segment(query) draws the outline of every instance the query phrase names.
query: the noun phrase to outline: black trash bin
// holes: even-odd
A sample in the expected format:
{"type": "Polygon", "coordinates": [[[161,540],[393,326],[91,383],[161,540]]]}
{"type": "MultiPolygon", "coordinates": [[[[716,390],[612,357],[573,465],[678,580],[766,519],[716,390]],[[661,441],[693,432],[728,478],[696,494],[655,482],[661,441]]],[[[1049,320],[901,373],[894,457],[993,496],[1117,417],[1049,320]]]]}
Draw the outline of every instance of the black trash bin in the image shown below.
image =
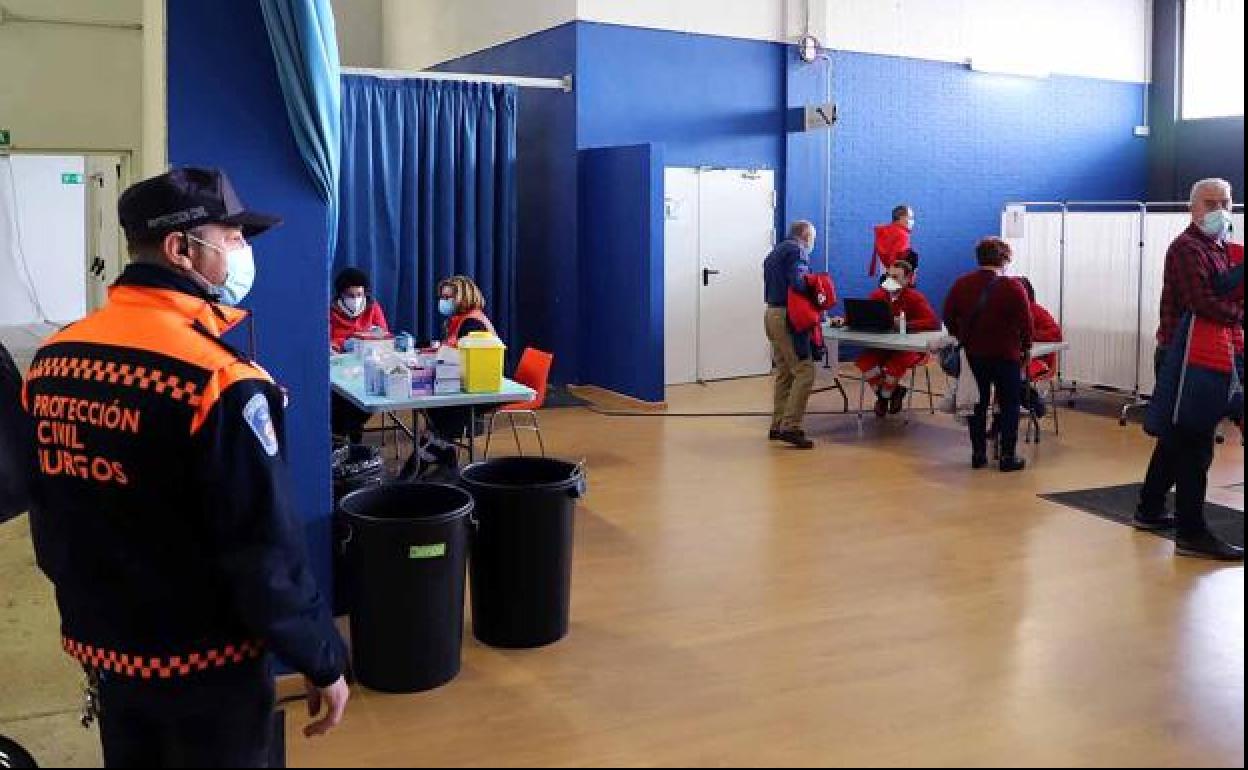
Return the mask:
{"type": "MultiPolygon", "coordinates": [[[[332,466],[333,490],[335,506],[333,526],[335,543],[344,543],[347,538],[347,523],[344,515],[338,507],[341,500],[354,491],[381,484],[386,480],[384,458],[380,449],[365,445],[342,444],[334,447],[332,466]]],[[[333,554],[333,615],[338,616],[345,615],[350,611],[351,581],[353,577],[342,548],[336,547],[333,554]]]]}
{"type": "Polygon", "coordinates": [[[473,636],[487,645],[505,648],[527,648],[547,645],[564,637],[568,632],[575,506],[587,487],[582,465],[540,457],[505,457],[474,464],[462,469],[461,484],[471,492],[476,502],[475,517],[478,523],[473,535],[470,562],[473,636]]]}
{"type": "Polygon", "coordinates": [[[354,575],[350,621],[353,671],[359,682],[372,689],[385,692],[417,692],[440,686],[455,677],[460,670],[469,521],[474,502],[469,494],[455,486],[423,483],[396,483],[367,488],[348,495],[339,503],[349,527],[346,554],[354,575]]]}
{"type": "Polygon", "coordinates": [[[18,743],[0,734],[0,768],[34,768],[38,767],[33,757],[18,743]]]}

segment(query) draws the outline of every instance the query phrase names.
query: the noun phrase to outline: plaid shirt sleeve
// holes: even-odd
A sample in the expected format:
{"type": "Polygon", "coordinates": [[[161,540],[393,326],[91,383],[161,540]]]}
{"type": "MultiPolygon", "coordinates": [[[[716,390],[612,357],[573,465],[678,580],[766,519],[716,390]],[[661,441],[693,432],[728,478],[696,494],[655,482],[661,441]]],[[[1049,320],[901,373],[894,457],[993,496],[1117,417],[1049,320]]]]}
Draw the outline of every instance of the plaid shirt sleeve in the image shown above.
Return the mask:
{"type": "MultiPolygon", "coordinates": [[[[1180,315],[1186,310],[1191,310],[1195,315],[1224,324],[1242,324],[1243,307],[1233,300],[1219,295],[1214,286],[1214,280],[1218,272],[1217,267],[1198,245],[1190,241],[1176,241],[1167,256],[1165,281],[1173,287],[1178,306],[1172,310],[1180,315]]],[[[1177,325],[1178,318],[1170,319],[1177,325]]]]}

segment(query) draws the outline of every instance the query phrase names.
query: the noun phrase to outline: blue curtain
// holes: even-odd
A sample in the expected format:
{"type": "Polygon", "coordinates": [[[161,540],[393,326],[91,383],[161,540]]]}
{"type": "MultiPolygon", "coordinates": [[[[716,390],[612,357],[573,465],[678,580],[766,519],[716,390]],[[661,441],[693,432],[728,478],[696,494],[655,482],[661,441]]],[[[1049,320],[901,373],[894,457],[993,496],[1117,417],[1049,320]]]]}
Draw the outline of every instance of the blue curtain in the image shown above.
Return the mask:
{"type": "Polygon", "coordinates": [[[440,339],[444,330],[436,309],[435,287],[440,279],[458,274],[471,276],[485,293],[488,313],[504,339],[513,338],[516,243],[516,87],[492,84],[349,76],[342,77],[343,116],[340,220],[334,272],[351,265],[369,273],[374,291],[396,330],[410,331],[419,338],[440,339]]]}
{"type": "Polygon", "coordinates": [[[261,8],[272,49],[288,115],[296,143],[322,199],[329,204],[329,254],[333,255],[338,219],[337,206],[341,143],[341,92],[339,55],[330,0],[261,0],[261,8]]]}

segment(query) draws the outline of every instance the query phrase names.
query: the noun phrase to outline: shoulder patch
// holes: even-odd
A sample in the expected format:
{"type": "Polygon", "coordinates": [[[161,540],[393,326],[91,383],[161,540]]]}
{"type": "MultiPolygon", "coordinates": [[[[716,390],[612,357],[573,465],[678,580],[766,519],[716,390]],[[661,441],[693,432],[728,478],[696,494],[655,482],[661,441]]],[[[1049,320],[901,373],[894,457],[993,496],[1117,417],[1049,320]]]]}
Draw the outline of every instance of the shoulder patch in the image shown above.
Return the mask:
{"type": "Polygon", "coordinates": [[[268,456],[275,457],[279,450],[279,444],[273,423],[267,398],[263,393],[256,393],[245,405],[243,411],[244,420],[258,440],[268,456]]]}

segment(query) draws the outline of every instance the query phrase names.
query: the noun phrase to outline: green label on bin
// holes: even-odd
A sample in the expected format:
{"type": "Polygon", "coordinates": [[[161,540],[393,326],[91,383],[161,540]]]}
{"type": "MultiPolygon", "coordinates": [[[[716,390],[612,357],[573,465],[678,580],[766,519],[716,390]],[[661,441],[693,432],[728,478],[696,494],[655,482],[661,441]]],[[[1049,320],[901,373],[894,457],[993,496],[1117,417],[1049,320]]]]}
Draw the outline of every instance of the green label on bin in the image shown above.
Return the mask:
{"type": "Polygon", "coordinates": [[[436,543],[438,544],[418,545],[409,546],[409,559],[424,559],[439,558],[445,556],[446,552],[446,543],[436,543]]]}

